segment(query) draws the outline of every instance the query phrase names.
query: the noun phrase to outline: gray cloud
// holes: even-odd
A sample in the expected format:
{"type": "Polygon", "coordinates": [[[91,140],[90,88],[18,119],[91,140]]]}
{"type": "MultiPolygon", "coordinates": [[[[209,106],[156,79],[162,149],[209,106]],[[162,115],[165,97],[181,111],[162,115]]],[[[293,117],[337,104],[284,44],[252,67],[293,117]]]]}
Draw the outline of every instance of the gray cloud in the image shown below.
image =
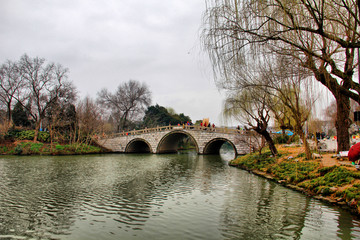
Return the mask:
{"type": "Polygon", "coordinates": [[[1,40],[0,59],[3,63],[6,59],[17,60],[24,53],[34,56],[43,57],[50,61],[57,62],[70,69],[70,78],[77,87],[82,97],[88,95],[95,97],[97,92],[102,88],[115,89],[121,82],[134,79],[147,83],[153,94],[153,102],[165,106],[173,107],[178,113],[183,112],[188,115],[194,120],[209,116],[211,121],[219,124],[218,116],[221,110],[221,96],[216,89],[212,76],[211,67],[206,57],[201,53],[199,35],[202,14],[206,5],[203,0],[172,0],[168,1],[152,0],[109,0],[105,1],[89,0],[0,0],[0,30],[2,34],[1,40]]]}

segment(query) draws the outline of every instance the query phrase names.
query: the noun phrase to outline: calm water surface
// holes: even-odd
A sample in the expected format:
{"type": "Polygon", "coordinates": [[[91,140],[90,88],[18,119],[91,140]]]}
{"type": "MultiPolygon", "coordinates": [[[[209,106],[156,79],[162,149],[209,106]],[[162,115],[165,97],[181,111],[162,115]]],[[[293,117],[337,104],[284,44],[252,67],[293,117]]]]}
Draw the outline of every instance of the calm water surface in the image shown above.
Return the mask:
{"type": "Polygon", "coordinates": [[[104,155],[53,157],[4,157],[0,159],[0,239],[253,239],[360,239],[360,222],[348,213],[338,208],[329,206],[239,169],[229,167],[226,160],[218,156],[199,156],[193,153],[168,155],[104,155]]]}

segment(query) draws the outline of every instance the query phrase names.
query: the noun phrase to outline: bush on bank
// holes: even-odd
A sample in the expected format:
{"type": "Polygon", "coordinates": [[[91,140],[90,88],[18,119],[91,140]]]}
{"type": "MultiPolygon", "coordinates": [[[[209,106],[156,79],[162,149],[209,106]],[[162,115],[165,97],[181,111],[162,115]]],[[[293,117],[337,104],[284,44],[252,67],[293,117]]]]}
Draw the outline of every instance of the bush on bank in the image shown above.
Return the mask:
{"type": "Polygon", "coordinates": [[[341,203],[346,203],[358,214],[360,214],[360,172],[355,171],[343,166],[322,167],[318,160],[305,160],[300,154],[296,157],[287,157],[288,154],[284,153],[276,157],[271,156],[270,151],[263,154],[251,154],[240,157],[230,162],[230,166],[235,166],[244,169],[257,172],[261,170],[261,175],[270,174],[273,179],[281,183],[294,186],[306,193],[312,195],[323,196],[332,199],[336,202],[341,203]]]}
{"type": "Polygon", "coordinates": [[[0,154],[17,155],[60,155],[81,154],[100,153],[104,151],[100,147],[89,145],[82,143],[78,143],[63,145],[56,143],[52,145],[39,142],[19,142],[15,144],[10,146],[4,146],[0,147],[0,154]]]}
{"type": "MultiPolygon", "coordinates": [[[[11,129],[4,135],[4,139],[7,140],[15,141],[16,140],[33,140],[35,136],[35,130],[25,130],[15,129],[11,129]]],[[[38,132],[38,141],[46,143],[50,142],[50,135],[48,132],[40,131],[42,132],[38,132]]]]}
{"type": "Polygon", "coordinates": [[[79,154],[100,153],[105,151],[100,147],[78,142],[71,144],[52,142],[54,143],[50,144],[50,136],[49,132],[43,132],[45,131],[38,132],[37,142],[33,142],[35,134],[35,130],[25,130],[21,129],[11,128],[5,134],[1,136],[0,154],[17,155],[62,155],[79,154]]]}

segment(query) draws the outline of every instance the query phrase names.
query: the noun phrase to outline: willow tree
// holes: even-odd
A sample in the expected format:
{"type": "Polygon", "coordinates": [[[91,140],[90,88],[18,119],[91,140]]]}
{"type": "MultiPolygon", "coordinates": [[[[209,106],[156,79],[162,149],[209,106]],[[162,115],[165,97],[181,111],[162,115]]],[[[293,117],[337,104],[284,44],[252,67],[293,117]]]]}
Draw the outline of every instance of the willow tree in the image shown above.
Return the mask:
{"type": "Polygon", "coordinates": [[[271,108],[269,104],[270,102],[264,89],[260,87],[252,87],[250,88],[244,88],[240,91],[234,91],[229,93],[224,103],[224,115],[227,117],[231,117],[237,120],[242,122],[246,125],[248,129],[253,130],[257,133],[263,137],[268,145],[271,152],[274,156],[278,154],[278,152],[274,142],[268,129],[271,116],[271,108]]]}
{"type": "Polygon", "coordinates": [[[212,60],[214,67],[221,78],[220,86],[230,81],[237,81],[238,65],[247,64],[244,60],[248,50],[266,46],[267,50],[277,54],[290,56],[304,67],[311,71],[316,80],[325,86],[335,97],[337,105],[337,120],[336,126],[338,138],[338,151],[349,150],[350,98],[360,103],[360,84],[353,79],[357,64],[355,48],[360,48],[359,19],[359,9],[356,0],[270,0],[266,1],[250,0],[207,0],[207,9],[204,15],[204,21],[203,42],[212,60]]]}
{"type": "Polygon", "coordinates": [[[307,159],[311,159],[311,151],[307,139],[307,135],[305,125],[309,120],[315,99],[313,95],[313,88],[309,83],[310,79],[307,71],[295,63],[291,64],[289,58],[283,56],[278,58],[266,67],[266,71],[263,72],[270,83],[265,86],[273,90],[269,94],[280,104],[273,105],[272,111],[276,116],[277,112],[278,106],[282,106],[289,120],[289,125],[300,137],[303,142],[307,159]]]}

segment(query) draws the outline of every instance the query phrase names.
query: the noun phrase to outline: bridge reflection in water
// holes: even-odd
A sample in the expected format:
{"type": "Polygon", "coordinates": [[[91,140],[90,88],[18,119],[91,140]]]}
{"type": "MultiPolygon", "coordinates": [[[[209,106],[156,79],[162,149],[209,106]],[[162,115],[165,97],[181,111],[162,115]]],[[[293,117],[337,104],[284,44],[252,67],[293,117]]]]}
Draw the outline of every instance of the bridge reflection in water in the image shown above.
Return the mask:
{"type": "Polygon", "coordinates": [[[169,126],[145,129],[119,133],[108,136],[99,137],[95,138],[96,142],[101,146],[114,152],[129,153],[172,153],[177,152],[179,143],[182,139],[187,138],[192,142],[198,154],[219,154],[221,148],[224,143],[228,143],[234,150],[236,155],[248,154],[255,143],[256,138],[251,133],[242,131],[235,129],[206,127],[191,125],[186,125],[182,126],[169,126]]]}

